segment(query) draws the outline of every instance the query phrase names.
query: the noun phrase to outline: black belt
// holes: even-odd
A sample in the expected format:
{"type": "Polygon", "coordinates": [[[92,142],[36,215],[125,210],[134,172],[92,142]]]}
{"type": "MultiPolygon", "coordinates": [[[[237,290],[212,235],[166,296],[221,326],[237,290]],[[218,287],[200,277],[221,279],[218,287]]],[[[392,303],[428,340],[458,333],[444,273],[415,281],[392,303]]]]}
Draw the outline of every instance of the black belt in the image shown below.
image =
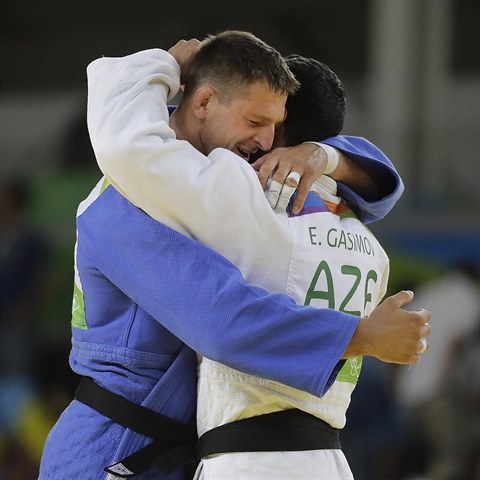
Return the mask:
{"type": "Polygon", "coordinates": [[[151,443],[115,464],[105,467],[105,471],[122,478],[131,477],[153,467],[165,474],[170,473],[178,467],[185,465],[193,471],[197,462],[195,454],[196,430],[193,422],[189,425],[185,425],[146,408],[131,402],[122,397],[99,386],[91,378],[83,377],[77,390],[75,398],[118,424],[154,439],[151,443]]]}
{"type": "Polygon", "coordinates": [[[320,419],[297,409],[290,409],[240,420],[223,425],[208,431],[199,438],[197,444],[197,457],[202,458],[211,454],[233,452],[274,451],[296,451],[330,449],[341,449],[339,431],[320,419]]]}
{"type": "Polygon", "coordinates": [[[105,471],[122,478],[131,477],[152,467],[167,475],[180,466],[184,466],[187,475],[192,476],[198,460],[208,455],[220,453],[266,451],[294,451],[328,449],[340,449],[339,430],[332,427],[325,422],[305,412],[295,409],[286,410],[235,421],[215,428],[206,432],[197,441],[194,423],[185,425],[132,402],[99,386],[91,378],[83,377],[77,390],[75,398],[118,424],[154,439],[151,443],[127,457],[109,466],[105,467],[105,471]]]}

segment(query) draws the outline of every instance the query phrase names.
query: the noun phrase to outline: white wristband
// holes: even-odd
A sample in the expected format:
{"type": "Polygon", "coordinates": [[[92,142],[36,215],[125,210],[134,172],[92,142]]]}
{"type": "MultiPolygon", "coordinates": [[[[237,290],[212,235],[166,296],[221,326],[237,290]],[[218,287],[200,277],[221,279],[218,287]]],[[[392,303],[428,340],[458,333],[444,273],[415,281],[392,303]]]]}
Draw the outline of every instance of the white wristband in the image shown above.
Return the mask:
{"type": "Polygon", "coordinates": [[[324,171],[324,175],[328,175],[334,172],[338,166],[340,156],[338,151],[333,147],[329,145],[321,143],[317,143],[324,150],[327,157],[327,164],[324,171]]]}

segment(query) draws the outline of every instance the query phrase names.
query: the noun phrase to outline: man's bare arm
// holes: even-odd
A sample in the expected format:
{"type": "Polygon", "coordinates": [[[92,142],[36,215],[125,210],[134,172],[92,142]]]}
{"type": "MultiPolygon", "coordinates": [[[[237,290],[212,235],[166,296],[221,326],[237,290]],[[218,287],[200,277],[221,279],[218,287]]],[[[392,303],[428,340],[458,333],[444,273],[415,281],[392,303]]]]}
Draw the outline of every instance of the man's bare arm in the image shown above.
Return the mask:
{"type": "Polygon", "coordinates": [[[336,169],[328,175],[335,180],[348,186],[367,201],[371,201],[383,197],[389,193],[382,184],[379,179],[372,171],[362,167],[356,162],[342,152],[337,150],[339,157],[339,162],[336,169]]]}

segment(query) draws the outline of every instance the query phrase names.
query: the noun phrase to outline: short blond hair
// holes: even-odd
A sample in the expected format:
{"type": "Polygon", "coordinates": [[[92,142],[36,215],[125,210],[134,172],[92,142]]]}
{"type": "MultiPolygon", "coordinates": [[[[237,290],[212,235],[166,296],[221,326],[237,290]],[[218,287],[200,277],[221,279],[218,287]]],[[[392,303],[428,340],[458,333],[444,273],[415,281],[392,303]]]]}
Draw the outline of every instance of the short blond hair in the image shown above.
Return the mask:
{"type": "Polygon", "coordinates": [[[226,93],[233,94],[252,83],[259,82],[264,82],[275,92],[288,95],[294,93],[300,85],[297,81],[279,52],[248,31],[229,30],[216,35],[209,35],[204,41],[192,61],[186,81],[184,94],[188,97],[202,84],[210,84],[220,91],[226,93]]]}

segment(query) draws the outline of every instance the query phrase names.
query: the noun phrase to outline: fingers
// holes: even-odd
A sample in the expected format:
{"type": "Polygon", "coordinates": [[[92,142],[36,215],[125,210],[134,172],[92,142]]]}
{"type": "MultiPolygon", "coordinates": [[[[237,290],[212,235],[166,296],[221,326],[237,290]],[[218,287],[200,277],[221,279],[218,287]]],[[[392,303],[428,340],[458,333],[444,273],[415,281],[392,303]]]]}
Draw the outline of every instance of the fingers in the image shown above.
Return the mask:
{"type": "Polygon", "coordinates": [[[285,161],[281,163],[277,161],[281,158],[280,154],[284,152],[273,151],[269,156],[274,157],[274,153],[277,156],[271,161],[276,161],[278,162],[275,166],[274,174],[273,175],[272,180],[284,185],[291,172],[296,171],[298,176],[290,177],[289,184],[297,186],[302,173],[300,169],[294,170],[290,164],[285,161]],[[294,183],[296,179],[296,184],[294,183]]]}
{"type": "Polygon", "coordinates": [[[298,172],[292,171],[286,177],[284,185],[292,188],[296,189],[299,183],[300,178],[300,174],[298,172]]]}
{"type": "Polygon", "coordinates": [[[415,312],[409,312],[409,314],[417,316],[417,324],[419,324],[418,332],[419,338],[416,346],[416,350],[415,354],[417,358],[417,362],[420,358],[420,355],[426,353],[430,346],[426,338],[431,334],[432,328],[428,322],[431,318],[431,314],[427,310],[423,309],[415,312]]]}
{"type": "Polygon", "coordinates": [[[416,356],[418,357],[422,354],[426,353],[430,347],[430,345],[426,338],[431,334],[432,328],[428,321],[431,317],[430,312],[424,309],[417,312],[410,312],[417,315],[419,319],[420,325],[418,332],[418,334],[420,337],[417,343],[416,356]]]}
{"type": "Polygon", "coordinates": [[[431,328],[430,324],[427,322],[430,322],[431,318],[431,314],[428,310],[422,309],[416,312],[418,316],[418,323],[428,329],[428,335],[430,334],[431,328]]]}
{"type": "Polygon", "coordinates": [[[316,179],[316,177],[308,173],[304,173],[301,178],[299,184],[297,188],[297,194],[294,200],[292,207],[292,213],[296,215],[300,212],[303,207],[306,200],[308,194],[313,184],[316,179]]]}
{"type": "MultiPolygon", "coordinates": [[[[423,323],[420,329],[420,333],[421,337],[418,343],[417,354],[417,356],[426,352],[427,352],[430,346],[426,338],[427,337],[431,334],[431,329],[432,331],[431,325],[427,322],[423,323]]],[[[430,313],[425,310],[423,310],[419,312],[418,313],[428,312],[426,313],[430,313]]]]}
{"type": "MultiPolygon", "coordinates": [[[[407,312],[410,318],[414,318],[414,322],[417,326],[417,330],[418,340],[416,346],[415,354],[417,358],[417,362],[419,359],[419,355],[427,352],[430,346],[426,338],[431,334],[432,328],[429,322],[431,319],[431,315],[429,311],[424,309],[420,310],[411,312],[407,312]]],[[[407,293],[411,293],[413,299],[413,292],[407,291],[407,293]]]]}
{"type": "Polygon", "coordinates": [[[289,203],[292,196],[295,192],[297,188],[300,177],[300,173],[292,171],[288,174],[282,187],[279,196],[275,209],[276,211],[280,212],[284,212],[287,208],[289,203]]]}
{"type": "Polygon", "coordinates": [[[268,179],[272,176],[272,182],[276,182],[283,186],[289,174],[293,171],[298,172],[301,178],[303,172],[302,168],[293,168],[292,163],[294,159],[288,153],[292,148],[283,148],[279,147],[269,152],[264,155],[251,164],[254,169],[259,173],[258,177],[264,189],[266,187],[268,179]]]}
{"type": "Polygon", "coordinates": [[[296,188],[296,185],[294,186],[293,182],[283,184],[273,179],[267,193],[267,198],[269,202],[270,206],[278,212],[285,212],[292,196],[295,192],[296,188]]]}
{"type": "Polygon", "coordinates": [[[181,71],[181,83],[183,84],[188,73],[191,61],[193,57],[200,47],[202,42],[195,38],[187,40],[180,40],[172,47],[168,51],[176,60],[180,67],[181,71]]]}
{"type": "Polygon", "coordinates": [[[374,350],[373,355],[383,361],[404,364],[413,364],[418,362],[421,355],[428,351],[429,347],[428,338],[432,330],[430,323],[431,315],[429,311],[422,309],[415,311],[409,311],[401,308],[413,300],[413,292],[405,290],[385,299],[371,314],[369,318],[374,321],[373,324],[365,323],[373,328],[370,336],[374,350]]]}
{"type": "Polygon", "coordinates": [[[269,176],[273,173],[272,179],[267,194],[267,198],[271,207],[278,212],[285,212],[292,196],[295,192],[301,178],[301,172],[292,171],[290,165],[286,163],[279,164],[279,154],[278,150],[265,155],[262,158],[263,162],[259,169],[259,179],[262,184],[266,184],[269,176]]]}
{"type": "MultiPolygon", "coordinates": [[[[305,184],[301,181],[297,189],[295,198],[292,205],[292,214],[297,215],[302,209],[306,200],[309,190],[309,188],[304,187],[305,184]]],[[[303,176],[302,179],[303,181],[303,176]]]]}
{"type": "Polygon", "coordinates": [[[266,194],[270,204],[277,212],[285,212],[292,196],[296,190],[297,194],[292,206],[292,212],[295,214],[299,213],[304,204],[305,200],[312,185],[319,176],[318,168],[313,167],[318,164],[313,162],[312,158],[316,160],[315,153],[320,148],[315,145],[309,145],[304,144],[294,147],[283,147],[277,148],[267,153],[251,164],[254,169],[258,171],[258,177],[264,189],[268,180],[271,176],[270,192],[266,194]]]}
{"type": "Polygon", "coordinates": [[[304,204],[305,200],[312,185],[324,172],[326,164],[325,151],[316,144],[306,143],[291,147],[279,147],[265,154],[259,159],[252,163],[252,167],[259,172],[258,177],[264,189],[267,185],[267,181],[272,175],[272,191],[269,197],[269,202],[278,211],[285,211],[286,208],[295,190],[293,186],[289,184],[285,185],[286,180],[291,172],[297,172],[301,178],[297,179],[297,195],[292,206],[292,212],[295,214],[299,213],[304,204]]]}
{"type": "Polygon", "coordinates": [[[422,337],[419,342],[420,346],[419,351],[418,349],[417,354],[421,354],[426,352],[428,350],[429,346],[428,342],[427,341],[424,337],[422,337]]]}
{"type": "Polygon", "coordinates": [[[385,301],[391,302],[398,308],[408,304],[412,301],[414,297],[414,293],[412,291],[408,290],[403,290],[386,299],[385,301]]]}
{"type": "Polygon", "coordinates": [[[267,199],[272,209],[275,209],[277,205],[281,190],[282,190],[282,184],[276,181],[272,181],[269,187],[267,194],[267,199]]]}
{"type": "MultiPolygon", "coordinates": [[[[276,171],[278,163],[278,158],[273,151],[264,155],[253,163],[251,165],[258,173],[258,177],[261,184],[264,189],[266,188],[268,180],[272,174],[276,171]]],[[[289,169],[281,179],[281,175],[280,175],[272,179],[282,184],[289,172],[289,169]]]]}
{"type": "Polygon", "coordinates": [[[422,337],[428,337],[431,333],[432,329],[431,325],[427,322],[427,323],[422,324],[421,330],[420,334],[421,332],[422,337]]]}
{"type": "Polygon", "coordinates": [[[280,193],[277,204],[276,203],[275,211],[280,212],[278,213],[284,212],[286,211],[291,198],[295,191],[295,187],[290,187],[284,184],[280,193]]]}
{"type": "MultiPolygon", "coordinates": [[[[395,308],[399,308],[411,303],[414,297],[414,293],[409,290],[403,290],[391,296],[384,301],[387,302],[391,302],[395,308]]],[[[419,325],[426,325],[427,333],[423,336],[428,336],[431,330],[431,326],[427,323],[431,320],[431,315],[429,311],[424,309],[412,312],[407,312],[416,319],[416,323],[419,325]]]]}

